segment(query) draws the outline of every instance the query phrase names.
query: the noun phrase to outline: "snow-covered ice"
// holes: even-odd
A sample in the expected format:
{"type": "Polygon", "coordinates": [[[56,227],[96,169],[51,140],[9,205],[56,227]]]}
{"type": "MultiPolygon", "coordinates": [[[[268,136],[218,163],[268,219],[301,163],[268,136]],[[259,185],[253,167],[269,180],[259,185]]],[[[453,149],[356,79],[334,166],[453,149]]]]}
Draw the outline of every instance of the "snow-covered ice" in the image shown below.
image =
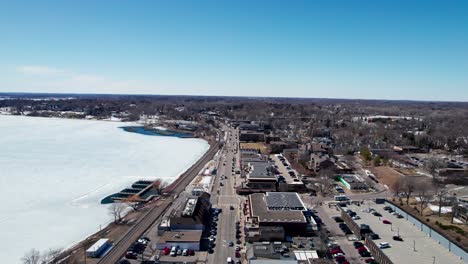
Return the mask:
{"type": "Polygon", "coordinates": [[[3,204],[0,208],[0,258],[2,263],[18,263],[25,252],[32,248],[41,250],[70,246],[98,230],[112,220],[105,206],[100,204],[100,200],[106,196],[122,189],[139,179],[152,179],[159,177],[172,181],[204,154],[209,147],[206,141],[199,139],[184,139],[160,136],[147,136],[123,131],[119,126],[134,125],[117,122],[40,118],[0,115],[0,199],[3,204]]]}

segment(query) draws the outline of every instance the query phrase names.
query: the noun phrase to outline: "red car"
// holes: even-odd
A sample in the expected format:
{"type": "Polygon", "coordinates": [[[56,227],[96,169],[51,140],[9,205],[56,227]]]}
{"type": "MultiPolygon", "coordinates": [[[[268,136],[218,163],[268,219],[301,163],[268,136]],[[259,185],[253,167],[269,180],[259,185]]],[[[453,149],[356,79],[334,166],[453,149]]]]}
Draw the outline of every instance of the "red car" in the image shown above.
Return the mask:
{"type": "Polygon", "coordinates": [[[375,261],[375,259],[373,258],[369,258],[364,260],[366,261],[364,262],[369,263],[375,261]]]}
{"type": "Polygon", "coordinates": [[[387,220],[383,220],[383,223],[386,224],[393,224],[391,222],[387,220]]]}
{"type": "Polygon", "coordinates": [[[341,249],[332,249],[330,250],[330,254],[333,254],[331,255],[339,253],[343,253],[341,249]]]}
{"type": "Polygon", "coordinates": [[[240,252],[236,251],[235,254],[236,259],[237,258],[240,258],[241,256],[240,252]]]}
{"type": "Polygon", "coordinates": [[[368,251],[366,250],[368,249],[363,246],[359,247],[356,249],[359,251],[368,251]]]}

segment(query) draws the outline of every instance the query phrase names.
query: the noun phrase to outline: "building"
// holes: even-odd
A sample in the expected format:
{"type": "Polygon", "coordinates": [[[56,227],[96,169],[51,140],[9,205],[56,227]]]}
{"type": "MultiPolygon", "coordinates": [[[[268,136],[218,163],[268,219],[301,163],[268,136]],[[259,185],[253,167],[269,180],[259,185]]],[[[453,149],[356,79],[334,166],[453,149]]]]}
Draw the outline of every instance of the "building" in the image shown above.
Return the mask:
{"type": "Polygon", "coordinates": [[[246,130],[241,130],[239,133],[239,141],[242,142],[264,142],[265,138],[265,136],[263,132],[254,131],[246,130]]]}
{"type": "Polygon", "coordinates": [[[249,195],[248,204],[248,210],[246,220],[246,233],[248,241],[278,241],[281,239],[277,235],[271,234],[272,228],[279,234],[284,235],[280,241],[284,240],[284,236],[291,236],[312,234],[313,226],[317,223],[311,218],[306,216],[307,209],[300,197],[297,193],[285,192],[269,192],[265,193],[256,193],[249,195]]]}
{"type": "Polygon", "coordinates": [[[273,170],[271,165],[266,156],[257,153],[249,152],[242,152],[241,157],[241,165],[242,169],[241,176],[246,179],[237,190],[237,194],[248,194],[258,192],[268,192],[277,190],[277,178],[273,170]]]}
{"type": "Polygon", "coordinates": [[[347,189],[352,190],[366,190],[368,187],[365,182],[358,178],[356,175],[352,174],[343,174],[339,176],[340,183],[341,182],[347,189]]]}
{"type": "Polygon", "coordinates": [[[190,231],[167,231],[162,235],[157,243],[157,249],[162,250],[165,248],[179,247],[182,249],[191,249],[195,251],[200,251],[200,242],[202,235],[202,230],[192,230],[190,231]]]}
{"type": "Polygon", "coordinates": [[[188,198],[185,203],[174,212],[172,214],[168,222],[168,229],[171,231],[198,230],[203,231],[205,223],[207,223],[209,215],[209,211],[211,207],[210,200],[210,194],[204,192],[198,196],[193,196],[188,198]]]}

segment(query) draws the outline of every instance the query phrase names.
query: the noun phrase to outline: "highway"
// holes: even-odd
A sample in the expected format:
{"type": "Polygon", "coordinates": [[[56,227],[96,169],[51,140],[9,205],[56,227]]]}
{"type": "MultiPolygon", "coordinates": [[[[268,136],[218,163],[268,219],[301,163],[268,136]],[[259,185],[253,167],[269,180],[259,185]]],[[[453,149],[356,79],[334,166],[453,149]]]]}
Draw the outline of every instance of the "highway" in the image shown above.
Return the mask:
{"type": "Polygon", "coordinates": [[[228,136],[221,154],[220,156],[218,172],[214,184],[212,199],[213,207],[222,209],[222,212],[219,216],[216,240],[216,245],[214,248],[214,254],[210,254],[208,258],[208,263],[218,264],[219,263],[226,263],[227,257],[231,257],[234,261],[235,257],[236,234],[235,223],[239,218],[239,210],[240,200],[235,191],[236,176],[233,172],[233,158],[236,157],[236,161],[234,163],[234,171],[239,170],[238,163],[239,159],[238,146],[238,142],[236,138],[238,132],[234,129],[226,127],[226,131],[228,131],[228,136]],[[234,242],[234,246],[229,246],[230,241],[234,242]],[[219,179],[224,175],[224,180],[219,179]],[[221,181],[224,186],[219,186],[221,181]],[[234,209],[230,209],[232,205],[234,209]]]}
{"type": "Polygon", "coordinates": [[[134,242],[141,237],[144,233],[167,209],[175,199],[174,197],[178,196],[194,178],[209,160],[211,160],[219,149],[219,143],[212,145],[205,155],[180,176],[176,183],[170,186],[171,191],[171,195],[164,199],[160,205],[154,206],[129,230],[117,241],[109,252],[98,261],[99,264],[114,264],[118,262],[132,244],[134,242]]]}

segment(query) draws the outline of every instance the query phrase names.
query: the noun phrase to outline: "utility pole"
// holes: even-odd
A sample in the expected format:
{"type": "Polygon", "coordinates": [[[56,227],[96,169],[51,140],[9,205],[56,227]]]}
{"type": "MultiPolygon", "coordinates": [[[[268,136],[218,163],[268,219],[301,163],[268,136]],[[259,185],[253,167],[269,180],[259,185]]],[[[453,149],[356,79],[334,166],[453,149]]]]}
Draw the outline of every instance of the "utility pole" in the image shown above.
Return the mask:
{"type": "Polygon", "coordinates": [[[433,263],[431,264],[435,264],[435,261],[436,257],[435,256],[431,257],[433,258],[433,263]]]}
{"type": "Polygon", "coordinates": [[[415,240],[413,240],[413,251],[415,252],[416,251],[415,244],[415,240]]]}

